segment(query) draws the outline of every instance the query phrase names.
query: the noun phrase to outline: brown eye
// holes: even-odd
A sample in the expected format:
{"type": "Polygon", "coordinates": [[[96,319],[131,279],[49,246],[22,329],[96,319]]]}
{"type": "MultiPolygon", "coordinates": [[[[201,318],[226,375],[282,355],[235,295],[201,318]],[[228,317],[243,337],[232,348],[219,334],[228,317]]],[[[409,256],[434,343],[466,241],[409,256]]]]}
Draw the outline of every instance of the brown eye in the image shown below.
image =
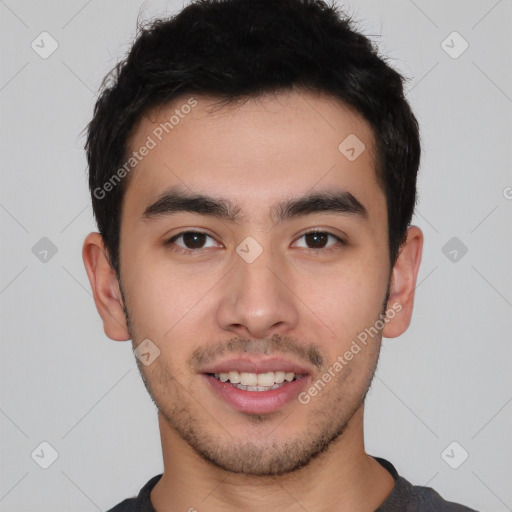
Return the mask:
{"type": "Polygon", "coordinates": [[[166,242],[167,245],[175,245],[179,248],[186,250],[192,251],[215,246],[216,244],[212,237],[202,232],[190,231],[186,231],[176,235],[166,242]],[[210,238],[213,242],[208,245],[205,245],[210,238]]]}
{"type": "Polygon", "coordinates": [[[305,235],[306,241],[308,245],[312,248],[317,249],[323,248],[327,245],[329,235],[325,233],[317,232],[312,232],[314,233],[309,233],[305,235]]]}
{"type": "Polygon", "coordinates": [[[344,245],[345,242],[339,237],[333,234],[328,232],[314,231],[303,234],[298,240],[304,240],[303,244],[296,243],[300,247],[315,250],[328,250],[333,246],[337,244],[344,245]]]}
{"type": "Polygon", "coordinates": [[[193,249],[198,249],[202,247],[205,241],[206,237],[205,233],[191,232],[187,232],[182,235],[183,241],[186,248],[193,249]]]}

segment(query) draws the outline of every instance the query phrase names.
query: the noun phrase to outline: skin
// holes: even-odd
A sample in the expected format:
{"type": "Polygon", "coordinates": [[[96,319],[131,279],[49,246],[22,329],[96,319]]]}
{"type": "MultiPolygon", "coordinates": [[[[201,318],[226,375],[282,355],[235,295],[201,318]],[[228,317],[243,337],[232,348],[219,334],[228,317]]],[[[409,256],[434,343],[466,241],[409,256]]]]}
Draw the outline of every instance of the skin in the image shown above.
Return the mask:
{"type": "MultiPolygon", "coordinates": [[[[115,341],[133,339],[134,347],[148,337],[162,352],[149,366],[138,364],[147,388],[158,407],[165,473],[150,495],[156,511],[202,510],[374,511],[394,487],[391,475],[365,452],[363,433],[364,400],[376,368],[382,337],[397,337],[409,327],[423,242],[422,230],[411,225],[396,264],[390,269],[385,195],[376,182],[373,133],[365,119],[335,99],[325,95],[294,91],[249,99],[246,103],[212,109],[213,98],[195,96],[199,104],[144,158],[131,175],[123,203],[120,252],[122,289],[111,266],[100,234],[92,232],[85,241],[82,255],[106,335],[115,341]],[[383,310],[389,284],[388,306],[401,308],[352,360],[305,406],[295,399],[273,414],[253,415],[235,411],[211,391],[197,372],[194,354],[216,354],[233,340],[229,354],[240,354],[247,346],[258,355],[270,350],[309,366],[311,382],[318,380],[364,329],[374,325],[383,310]],[[141,218],[143,212],[165,189],[180,184],[190,191],[232,200],[244,218],[239,224],[185,211],[149,221],[141,218]],[[315,213],[276,224],[269,214],[274,203],[316,191],[337,189],[349,190],[368,210],[368,218],[332,213],[315,213]],[[185,230],[208,232],[195,256],[178,251],[185,245],[182,237],[169,246],[163,242],[185,230]],[[355,161],[349,161],[337,148],[349,134],[356,134],[367,148],[355,161]],[[264,249],[256,260],[249,264],[234,250],[249,235],[264,249]],[[345,238],[345,246],[330,237],[323,248],[318,249],[302,235],[313,228],[345,238]],[[317,368],[303,355],[314,347],[323,363],[317,368]]],[[[129,146],[139,148],[158,125],[188,99],[188,95],[147,115],[138,124],[129,146]]]]}

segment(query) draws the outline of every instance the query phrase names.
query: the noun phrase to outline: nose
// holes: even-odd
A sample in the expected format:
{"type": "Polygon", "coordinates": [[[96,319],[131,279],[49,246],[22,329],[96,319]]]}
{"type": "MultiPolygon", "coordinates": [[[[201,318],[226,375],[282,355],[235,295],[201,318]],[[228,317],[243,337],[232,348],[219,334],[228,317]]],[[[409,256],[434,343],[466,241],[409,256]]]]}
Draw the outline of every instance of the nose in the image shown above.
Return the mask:
{"type": "Polygon", "coordinates": [[[220,327],[224,330],[232,332],[240,336],[262,339],[269,337],[276,333],[283,335],[297,327],[299,317],[297,305],[298,298],[293,291],[293,277],[273,258],[271,250],[263,250],[259,257],[250,263],[237,255],[234,269],[226,276],[229,280],[224,290],[217,309],[217,320],[220,327]]]}

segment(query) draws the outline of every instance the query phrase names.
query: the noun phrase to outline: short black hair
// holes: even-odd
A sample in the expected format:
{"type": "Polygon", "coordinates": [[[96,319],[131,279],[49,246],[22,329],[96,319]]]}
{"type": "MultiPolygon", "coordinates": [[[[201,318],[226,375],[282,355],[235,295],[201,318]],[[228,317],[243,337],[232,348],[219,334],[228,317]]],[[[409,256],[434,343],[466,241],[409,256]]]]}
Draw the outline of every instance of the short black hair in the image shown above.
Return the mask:
{"type": "Polygon", "coordinates": [[[376,173],[378,182],[386,196],[390,263],[393,268],[411,221],[416,201],[416,180],[420,158],[420,141],[417,121],[404,95],[404,78],[379,55],[376,46],[366,37],[354,29],[352,19],[341,12],[334,2],[330,5],[321,0],[195,0],[174,16],[139,24],[136,38],[127,56],[103,80],[93,117],[87,127],[86,151],[89,169],[89,184],[95,218],[109,254],[110,262],[120,278],[119,244],[122,203],[128,179],[111,182],[128,158],[129,141],[139,120],[154,107],[163,106],[183,94],[212,95],[228,103],[274,92],[298,90],[329,94],[342,101],[362,116],[371,126],[376,143],[376,173]]]}

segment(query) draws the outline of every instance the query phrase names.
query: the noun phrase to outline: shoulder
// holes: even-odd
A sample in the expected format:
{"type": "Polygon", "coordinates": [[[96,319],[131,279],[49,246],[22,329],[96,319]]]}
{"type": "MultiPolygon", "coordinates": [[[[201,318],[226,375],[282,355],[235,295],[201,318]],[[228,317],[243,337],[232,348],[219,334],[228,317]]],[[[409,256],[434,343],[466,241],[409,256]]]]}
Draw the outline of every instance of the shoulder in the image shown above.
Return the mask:
{"type": "Polygon", "coordinates": [[[153,477],[147,482],[136,497],[126,499],[107,511],[108,512],[155,512],[155,511],[151,503],[150,496],[151,491],[160,479],[162,474],[153,477]]]}
{"type": "Polygon", "coordinates": [[[407,500],[407,505],[404,509],[404,512],[476,512],[475,510],[455,502],[447,501],[437,492],[433,489],[429,487],[415,486],[411,484],[402,477],[398,477],[401,481],[402,485],[406,492],[407,500]]]}
{"type": "Polygon", "coordinates": [[[136,509],[137,503],[137,498],[128,498],[118,504],[112,508],[107,511],[108,512],[134,512],[138,509],[136,509]]]}
{"type": "Polygon", "coordinates": [[[395,485],[391,492],[383,503],[375,512],[478,512],[473,509],[457,503],[446,501],[440,494],[430,487],[417,486],[413,485],[403,477],[399,475],[393,465],[388,461],[378,457],[373,457],[391,473],[395,481],[395,485]]]}

